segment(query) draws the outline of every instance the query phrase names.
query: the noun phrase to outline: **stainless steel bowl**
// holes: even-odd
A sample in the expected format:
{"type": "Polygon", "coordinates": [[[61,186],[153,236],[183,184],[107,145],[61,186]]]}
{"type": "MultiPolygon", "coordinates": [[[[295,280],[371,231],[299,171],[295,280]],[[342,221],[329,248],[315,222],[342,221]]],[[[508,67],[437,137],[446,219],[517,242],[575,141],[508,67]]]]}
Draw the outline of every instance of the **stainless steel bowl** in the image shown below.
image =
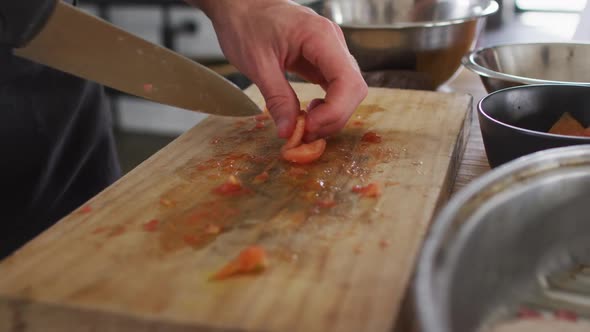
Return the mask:
{"type": "Polygon", "coordinates": [[[524,157],[499,167],[474,182],[455,196],[437,217],[419,259],[415,293],[416,310],[423,332],[468,332],[475,331],[499,313],[542,289],[539,277],[556,271],[590,261],[590,224],[588,220],[588,202],[590,195],[590,145],[548,150],[524,157]]]}
{"type": "Polygon", "coordinates": [[[516,44],[504,44],[480,48],[464,56],[462,62],[465,67],[479,75],[487,91],[490,92],[509,87],[528,84],[575,84],[590,85],[590,43],[518,43],[516,44]]]}
{"type": "Polygon", "coordinates": [[[363,71],[386,70],[409,70],[428,75],[436,88],[451,78],[460,66],[463,55],[472,49],[484,22],[483,17],[497,12],[498,4],[492,0],[468,0],[460,1],[426,0],[326,0],[323,5],[322,14],[338,24],[342,28],[350,51],[363,71]]]}

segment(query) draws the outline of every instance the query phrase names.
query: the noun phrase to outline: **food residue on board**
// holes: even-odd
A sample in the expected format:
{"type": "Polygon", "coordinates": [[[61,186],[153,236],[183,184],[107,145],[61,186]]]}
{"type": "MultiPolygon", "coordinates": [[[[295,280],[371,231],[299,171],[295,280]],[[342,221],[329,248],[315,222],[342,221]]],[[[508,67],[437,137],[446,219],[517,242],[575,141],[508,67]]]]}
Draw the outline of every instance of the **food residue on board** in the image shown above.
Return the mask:
{"type": "Polygon", "coordinates": [[[264,171],[254,177],[253,182],[254,183],[259,184],[257,183],[262,183],[266,182],[269,178],[269,173],[266,171],[264,171]]]}
{"type": "Polygon", "coordinates": [[[382,140],[381,136],[376,133],[372,131],[368,131],[370,132],[367,132],[362,136],[361,141],[371,143],[380,143],[382,140]]]}
{"type": "Polygon", "coordinates": [[[552,134],[575,136],[590,137],[590,127],[586,128],[568,112],[565,112],[553,126],[547,131],[552,134]]]}
{"type": "Polygon", "coordinates": [[[92,231],[92,234],[100,234],[110,229],[109,228],[109,227],[102,226],[97,228],[92,231]]]}
{"type": "MultiPolygon", "coordinates": [[[[190,184],[205,181],[212,184],[202,193],[189,184],[183,190],[168,192],[160,195],[160,205],[167,206],[165,198],[183,209],[159,209],[159,214],[153,217],[161,221],[158,230],[161,246],[166,252],[188,247],[198,250],[216,241],[220,235],[257,227],[267,234],[289,234],[285,229],[297,230],[309,227],[331,228],[334,220],[345,220],[350,214],[350,207],[362,198],[362,210],[372,211],[371,207],[379,201],[363,197],[379,197],[381,183],[372,183],[371,178],[376,166],[390,162],[399,156],[392,147],[373,144],[382,138],[379,134],[362,129],[348,129],[332,138],[330,146],[326,148],[319,162],[303,165],[281,161],[284,152],[301,146],[305,130],[305,117],[301,116],[291,137],[285,142],[273,137],[275,133],[269,130],[248,130],[255,123],[270,120],[268,115],[264,114],[245,120],[229,121],[226,130],[208,142],[212,154],[206,157],[196,157],[181,167],[178,174],[190,184]],[[351,191],[351,181],[355,184],[363,184],[351,191]],[[238,122],[242,129],[235,130],[238,122]],[[283,210],[286,205],[293,209],[283,210]]],[[[337,228],[357,227],[343,221],[337,228]]],[[[333,242],[336,235],[329,232],[333,242]]],[[[350,234],[343,230],[341,234],[350,234]]]]}
{"type": "Polygon", "coordinates": [[[308,171],[302,168],[298,167],[290,167],[288,171],[287,172],[288,175],[294,177],[307,175],[308,173],[308,171]]]}
{"type": "Polygon", "coordinates": [[[324,199],[320,199],[316,201],[316,205],[321,208],[331,208],[337,205],[337,202],[332,198],[326,198],[324,199]]]}
{"type": "Polygon", "coordinates": [[[208,224],[205,230],[205,233],[209,234],[213,234],[215,235],[221,233],[222,228],[220,226],[213,224],[208,224]]]}
{"type": "Polygon", "coordinates": [[[213,280],[222,280],[239,275],[259,273],[265,270],[268,265],[268,261],[266,252],[261,246],[249,246],[241,251],[236,258],[223,267],[210,278],[213,280]]]}
{"type": "Polygon", "coordinates": [[[326,149],[326,140],[321,138],[309,143],[303,143],[302,141],[305,131],[306,115],[299,115],[297,118],[296,126],[292,135],[283,146],[281,149],[281,156],[286,160],[298,164],[307,164],[319,159],[326,149]]]}
{"type": "Polygon", "coordinates": [[[143,88],[144,92],[149,93],[151,93],[153,90],[153,84],[147,83],[146,82],[143,86],[143,88]]]}
{"type": "Polygon", "coordinates": [[[165,207],[174,207],[176,206],[176,202],[172,200],[165,198],[161,198],[160,201],[160,205],[164,206],[165,207]]]}
{"type": "Polygon", "coordinates": [[[79,210],[80,213],[90,213],[92,211],[92,207],[91,206],[87,204],[87,205],[82,206],[79,210]]]}
{"type": "Polygon", "coordinates": [[[239,179],[234,175],[230,175],[227,181],[212,190],[216,194],[226,196],[236,196],[245,194],[250,193],[250,190],[244,187],[239,179]]]}
{"type": "Polygon", "coordinates": [[[380,188],[379,187],[376,183],[369,183],[368,185],[364,186],[360,185],[356,185],[352,187],[352,192],[359,194],[364,197],[376,197],[380,196],[381,192],[380,188]]]}
{"type": "Polygon", "coordinates": [[[148,222],[143,224],[143,230],[147,232],[154,232],[158,230],[159,228],[159,221],[155,219],[153,219],[148,222]]]}

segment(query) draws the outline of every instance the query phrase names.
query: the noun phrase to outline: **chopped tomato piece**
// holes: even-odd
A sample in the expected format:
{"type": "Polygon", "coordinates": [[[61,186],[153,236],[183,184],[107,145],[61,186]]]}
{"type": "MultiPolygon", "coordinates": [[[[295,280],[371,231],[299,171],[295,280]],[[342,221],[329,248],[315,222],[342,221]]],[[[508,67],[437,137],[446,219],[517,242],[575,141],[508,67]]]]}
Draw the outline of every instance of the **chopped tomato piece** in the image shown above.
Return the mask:
{"type": "Polygon", "coordinates": [[[370,131],[364,134],[361,139],[363,142],[376,143],[380,143],[382,140],[381,135],[380,137],[377,133],[370,131]]]}
{"type": "Polygon", "coordinates": [[[305,131],[305,116],[303,115],[298,115],[296,125],[293,133],[291,136],[283,146],[281,149],[281,151],[287,150],[296,147],[300,145],[305,131]]]}
{"type": "Polygon", "coordinates": [[[157,231],[159,227],[159,221],[155,219],[154,219],[142,225],[144,226],[143,227],[144,231],[151,232],[157,231]]]}
{"type": "Polygon", "coordinates": [[[323,139],[319,139],[309,144],[303,144],[297,147],[289,149],[282,151],[282,155],[285,160],[299,164],[305,164],[310,163],[320,158],[325,150],[326,146],[326,141],[323,139]]]}
{"type": "Polygon", "coordinates": [[[264,171],[263,172],[255,176],[253,182],[256,183],[261,183],[265,182],[269,179],[269,175],[268,172],[264,171]]]}
{"type": "Polygon", "coordinates": [[[259,246],[251,246],[242,250],[237,257],[222,268],[212,276],[212,279],[217,280],[221,280],[241,274],[255,273],[263,271],[268,265],[267,255],[264,249],[259,246]]]}
{"type": "Polygon", "coordinates": [[[266,127],[265,123],[260,121],[257,121],[255,127],[257,129],[261,129],[266,127]]]}
{"type": "Polygon", "coordinates": [[[302,144],[302,139],[305,132],[305,115],[299,115],[297,119],[295,130],[291,136],[281,149],[281,154],[284,159],[299,164],[304,164],[312,162],[318,159],[324,153],[326,146],[326,141],[323,139],[319,139],[313,142],[306,144],[302,144]]]}
{"type": "Polygon", "coordinates": [[[523,307],[521,307],[518,312],[517,315],[519,318],[524,319],[535,319],[543,317],[541,316],[543,315],[539,312],[535,310],[529,308],[523,307]]]}
{"type": "Polygon", "coordinates": [[[562,320],[572,321],[573,322],[577,321],[577,314],[571,311],[560,309],[561,310],[556,310],[554,313],[555,318],[562,320]]]}
{"type": "Polygon", "coordinates": [[[368,197],[378,197],[381,193],[379,186],[375,183],[371,183],[367,185],[366,186],[356,185],[352,188],[352,191],[361,195],[361,196],[368,197]]]}

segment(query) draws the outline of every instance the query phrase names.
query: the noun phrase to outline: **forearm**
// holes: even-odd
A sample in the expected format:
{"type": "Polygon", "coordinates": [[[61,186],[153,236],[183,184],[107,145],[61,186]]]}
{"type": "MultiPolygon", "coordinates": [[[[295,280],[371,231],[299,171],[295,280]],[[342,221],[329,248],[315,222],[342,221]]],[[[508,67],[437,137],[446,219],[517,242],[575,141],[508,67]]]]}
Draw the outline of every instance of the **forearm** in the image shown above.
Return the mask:
{"type": "Polygon", "coordinates": [[[10,47],[20,47],[24,46],[40,31],[55,8],[57,0],[0,0],[0,45],[10,47]]]}

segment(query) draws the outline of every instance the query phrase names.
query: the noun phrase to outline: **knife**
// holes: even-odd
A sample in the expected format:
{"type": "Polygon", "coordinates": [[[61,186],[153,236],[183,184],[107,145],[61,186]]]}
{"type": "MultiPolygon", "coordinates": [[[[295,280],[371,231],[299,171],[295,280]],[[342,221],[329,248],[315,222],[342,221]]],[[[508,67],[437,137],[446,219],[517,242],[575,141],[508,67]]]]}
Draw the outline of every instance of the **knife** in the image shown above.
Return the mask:
{"type": "Polygon", "coordinates": [[[26,47],[15,49],[14,53],[19,56],[126,93],[157,102],[189,110],[224,116],[249,116],[261,113],[260,108],[236,86],[211,70],[179,54],[140,38],[94,16],[88,14],[66,3],[59,1],[54,12],[43,29],[26,47]]]}

